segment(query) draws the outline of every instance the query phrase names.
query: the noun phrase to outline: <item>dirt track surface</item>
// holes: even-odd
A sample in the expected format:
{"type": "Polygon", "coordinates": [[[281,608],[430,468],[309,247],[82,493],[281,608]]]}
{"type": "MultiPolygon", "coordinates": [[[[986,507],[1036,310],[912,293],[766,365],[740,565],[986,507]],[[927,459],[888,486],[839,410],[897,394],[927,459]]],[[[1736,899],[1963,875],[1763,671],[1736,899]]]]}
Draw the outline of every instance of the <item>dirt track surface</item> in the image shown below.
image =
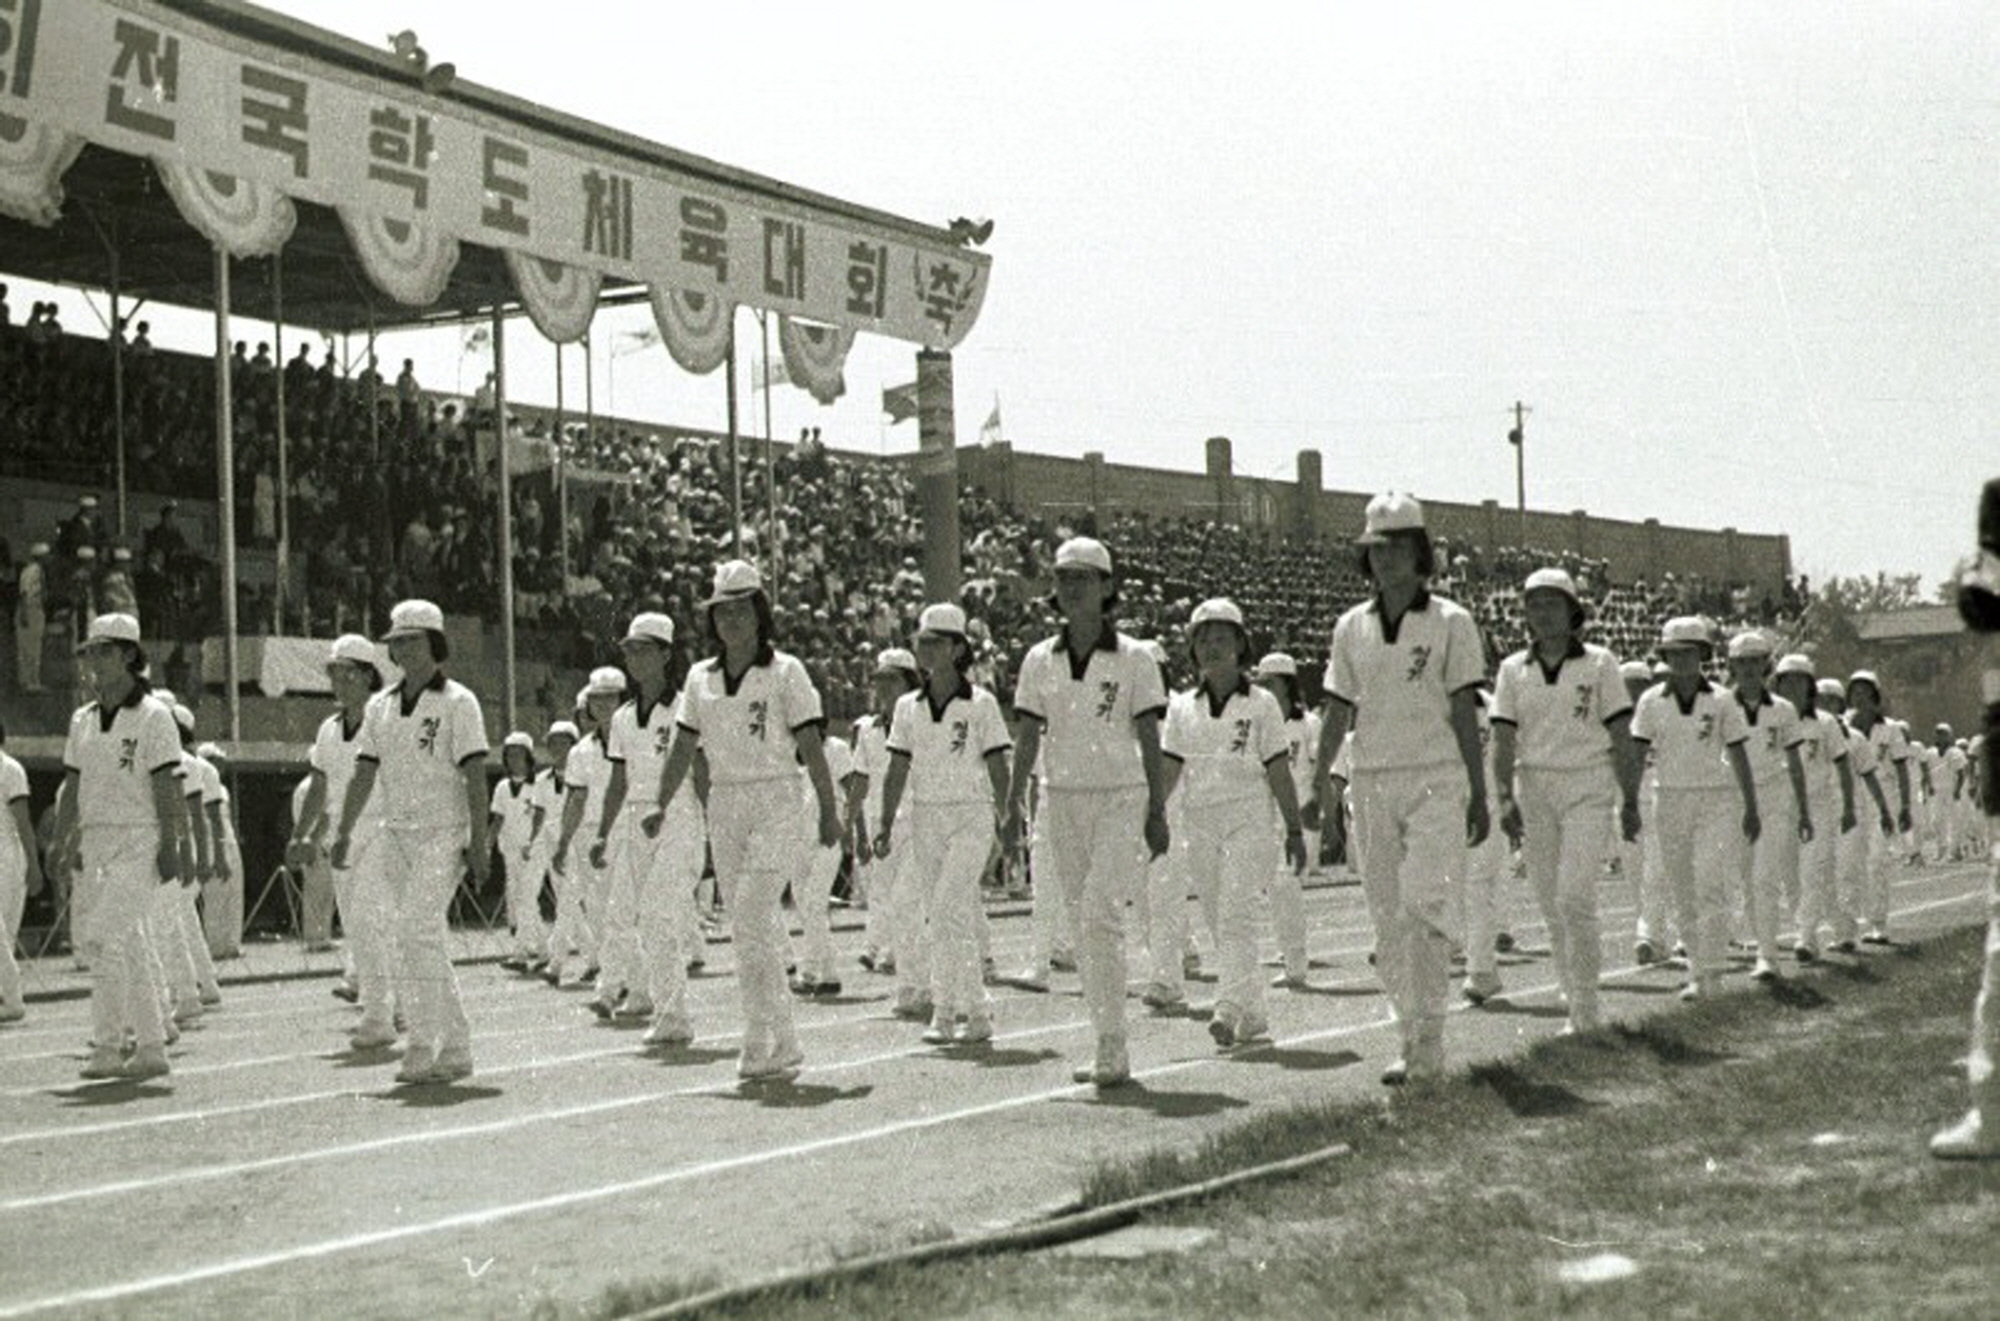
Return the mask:
{"type": "MultiPolygon", "coordinates": [[[[344,1032],[356,1012],[330,998],[324,977],[225,987],[225,1003],[172,1048],[173,1074],[145,1084],[79,1082],[89,1017],[83,1000],[33,1003],[27,1022],[0,1029],[0,1315],[396,1317],[521,1315],[542,1303],[577,1314],[615,1282],[672,1276],[741,1281],[851,1252],[1018,1220],[1071,1197],[1091,1163],[1180,1144],[1291,1101],[1375,1095],[1395,1039],[1366,955],[1372,939],[1355,887],[1309,891],[1315,967],[1309,992],[1272,992],[1273,1045],[1222,1055],[1197,1018],[1152,1016],[1137,1002],[1139,958],[1130,1005],[1135,1086],[1099,1094],[1068,1079],[1092,1043],[1075,976],[1059,974],[1049,995],[996,987],[998,1035],[989,1047],[930,1047],[888,1010],[892,982],[856,967],[858,933],[840,935],[846,993],[797,1008],[808,1067],[795,1086],[739,1087],[733,1074],[737,1007],[728,945],[710,945],[708,974],[693,982],[694,1048],[648,1053],[634,1031],[598,1025],[578,992],[557,991],[482,963],[460,967],[480,1072],[456,1087],[396,1087],[397,1051],[349,1052],[344,1032]]],[[[1453,1014],[1448,1043],[1455,1064],[1503,1054],[1560,1026],[1544,936],[1517,881],[1503,891],[1522,949],[1501,959],[1507,1003],[1453,1014]]],[[[1899,874],[1896,935],[1911,938],[1981,917],[1982,872],[1967,864],[1899,874]]],[[[1670,1009],[1680,974],[1630,967],[1630,892],[1616,883],[1605,890],[1607,1016],[1628,1017],[1670,1009]]],[[[1024,961],[1028,921],[1003,915],[992,921],[993,952],[1002,971],[1024,961]]],[[[1198,1013],[1214,988],[1190,985],[1198,1013]]]]}

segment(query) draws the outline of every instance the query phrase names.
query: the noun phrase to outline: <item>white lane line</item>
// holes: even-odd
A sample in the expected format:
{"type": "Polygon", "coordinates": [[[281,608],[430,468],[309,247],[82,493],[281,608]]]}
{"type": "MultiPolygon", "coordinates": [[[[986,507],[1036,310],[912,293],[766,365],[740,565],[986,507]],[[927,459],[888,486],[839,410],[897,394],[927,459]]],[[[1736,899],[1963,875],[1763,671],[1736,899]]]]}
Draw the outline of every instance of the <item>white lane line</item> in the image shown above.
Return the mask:
{"type": "MultiPolygon", "coordinates": [[[[179,1271],[0,1306],[0,1319],[96,1303],[103,1303],[435,1233],[475,1227],[649,1190],[710,1175],[795,1158],[973,1119],[1093,1091],[1091,1084],[1070,1084],[936,1114],[913,1117],[863,1129],[727,1157],[608,1184],[450,1215],[421,1223],[349,1235],[287,1249],[235,1258],[179,1271]]],[[[1274,1040],[1274,1049],[1347,1037],[1394,1026],[1394,1017],[1385,1016],[1359,1024],[1347,1024],[1274,1040]]],[[[1135,1079],[1159,1078],[1232,1061],[1226,1056],[1206,1056],[1135,1071],[1135,1079]]],[[[1973,891],[1898,911],[1903,916],[1984,898],[1981,892],[1973,891]]],[[[1518,989],[1514,994],[1528,996],[1550,994],[1558,988],[1553,981],[1518,989]]],[[[1639,972],[1637,964],[1605,971],[1607,978],[1639,972]]],[[[1472,1007],[1460,1004],[1448,1012],[1469,1012],[1472,1007]]]]}

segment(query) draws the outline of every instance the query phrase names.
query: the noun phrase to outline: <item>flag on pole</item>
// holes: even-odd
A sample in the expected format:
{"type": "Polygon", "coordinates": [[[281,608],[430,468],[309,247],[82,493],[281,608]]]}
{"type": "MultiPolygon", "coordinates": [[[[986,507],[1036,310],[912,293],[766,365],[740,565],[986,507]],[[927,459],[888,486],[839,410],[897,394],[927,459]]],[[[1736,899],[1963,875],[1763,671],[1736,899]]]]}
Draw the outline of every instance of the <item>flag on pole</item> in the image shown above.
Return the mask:
{"type": "Polygon", "coordinates": [[[782,386],[791,384],[786,362],[782,355],[774,355],[768,360],[768,364],[760,362],[756,365],[752,378],[753,385],[761,385],[764,380],[763,370],[768,366],[770,384],[774,386],[782,386]]]}
{"type": "Polygon", "coordinates": [[[463,335],[461,357],[478,352],[485,352],[491,345],[491,330],[489,325],[483,323],[472,327],[463,335]]]}
{"type": "Polygon", "coordinates": [[[661,337],[657,328],[649,323],[632,330],[620,331],[616,333],[612,356],[624,356],[631,353],[643,351],[661,343],[661,337]]]}
{"type": "Polygon", "coordinates": [[[882,392],[882,411],[887,414],[891,425],[915,418],[918,413],[917,383],[913,381],[907,384],[885,388],[882,392]]]}
{"type": "Polygon", "coordinates": [[[984,446],[1000,442],[1003,438],[1000,404],[996,393],[993,409],[982,426],[979,435],[979,443],[984,446]]]}

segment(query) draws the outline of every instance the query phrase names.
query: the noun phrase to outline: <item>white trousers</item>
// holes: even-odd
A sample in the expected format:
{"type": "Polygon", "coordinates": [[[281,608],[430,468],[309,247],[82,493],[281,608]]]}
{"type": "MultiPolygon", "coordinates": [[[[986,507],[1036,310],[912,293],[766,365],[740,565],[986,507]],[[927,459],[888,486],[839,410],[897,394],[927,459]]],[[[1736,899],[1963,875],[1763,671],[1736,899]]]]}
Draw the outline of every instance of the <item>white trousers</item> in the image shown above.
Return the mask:
{"type": "Polygon", "coordinates": [[[240,954],[244,917],[244,891],[245,881],[240,847],[232,828],[228,826],[225,808],[225,828],[217,843],[220,859],[225,860],[229,871],[228,880],[216,879],[202,887],[202,919],[211,955],[215,958],[231,958],[240,954]]]}
{"type": "Polygon", "coordinates": [[[1746,847],[1743,877],[1746,918],[1760,957],[1773,961],[1778,957],[1777,936],[1787,914],[1786,895],[1797,896],[1800,858],[1797,805],[1788,783],[1776,780],[1756,786],[1761,822],[1760,838],[1746,847]]]}
{"type": "Polygon", "coordinates": [[[1094,1029],[1099,1036],[1124,1036],[1127,959],[1123,927],[1125,907],[1144,877],[1148,858],[1144,830],[1148,790],[1140,786],[1101,790],[1048,788],[1043,799],[1049,850],[1059,886],[1068,891],[1063,902],[1075,903],[1078,916],[1078,960],[1085,1001],[1094,1029]]]}
{"type": "Polygon", "coordinates": [[[658,1018],[672,1019],[676,1026],[687,1026],[687,965],[702,948],[695,894],[704,862],[705,829],[699,808],[691,796],[675,800],[656,838],[647,838],[635,819],[623,855],[636,880],[638,919],[638,968],[633,988],[644,992],[658,1018]]]}
{"type": "Polygon", "coordinates": [[[164,1044],[164,1020],[153,972],[146,920],[159,880],[157,827],[141,825],[115,826],[96,825],[82,830],[83,871],[77,889],[90,892],[73,924],[77,944],[94,973],[91,1005],[93,1040],[97,1047],[117,1049],[129,1027],[141,1048],[164,1044]]]}
{"type": "Polygon", "coordinates": [[[1599,885],[1612,840],[1611,825],[1616,786],[1607,767],[1563,770],[1522,768],[1517,772],[1518,798],[1523,821],[1523,854],[1530,886],[1550,933],[1552,956],[1560,987],[1568,999],[1570,1023],[1585,1028],[1596,1025],[1602,944],[1599,916],[1599,885]]]}
{"type": "Polygon", "coordinates": [[[1839,826],[1839,809],[1815,802],[1812,807],[1816,829],[1814,838],[1798,846],[1798,867],[1800,898],[1797,910],[1799,945],[1817,950],[1820,930],[1831,922],[1836,942],[1852,938],[1852,920],[1848,917],[1846,931],[1842,932],[1842,919],[1836,915],[1838,860],[1847,835],[1857,834],[1861,826],[1842,835],[1839,826]]]}
{"type": "Polygon", "coordinates": [[[436,1053],[446,1050],[470,1050],[470,1030],[447,949],[447,914],[464,871],[465,830],[391,826],[383,829],[379,843],[380,869],[394,907],[394,937],[397,962],[392,978],[396,998],[407,1016],[407,1042],[411,1051],[436,1053]]]}
{"type": "Polygon", "coordinates": [[[948,1022],[958,1016],[986,1018],[991,1006],[983,983],[977,926],[980,907],[979,883],[995,837],[991,803],[915,805],[903,846],[909,853],[905,907],[918,910],[911,926],[922,925],[922,942],[928,946],[931,977],[929,989],[935,1018],[948,1022]]]}
{"type": "Polygon", "coordinates": [[[347,867],[334,869],[333,881],[364,1026],[385,1031],[393,1025],[395,989],[391,970],[399,964],[397,953],[396,902],[384,871],[384,830],[378,822],[357,826],[350,838],[347,867]]]}
{"type": "Polygon", "coordinates": [[[1032,876],[1031,898],[1033,945],[1030,961],[1031,968],[1047,973],[1053,958],[1059,954],[1074,959],[1077,950],[1081,897],[1080,891],[1064,883],[1058,874],[1058,859],[1048,840],[1049,816],[1045,789],[1036,813],[1028,846],[1032,876]]]}
{"type": "Polygon", "coordinates": [[[754,1071],[800,1052],[784,968],[786,937],[781,905],[785,885],[802,873],[809,841],[796,779],[712,785],[708,805],[710,845],[722,900],[729,913],[738,964],[738,980],[744,1023],[740,1071],[754,1071]]]}
{"type": "MultiPolygon", "coordinates": [[[[1260,893],[1278,871],[1282,858],[1279,825],[1268,796],[1209,806],[1184,804],[1176,848],[1185,874],[1198,895],[1215,894],[1215,948],[1218,982],[1215,1013],[1238,1024],[1263,1023],[1267,1017],[1263,979],[1259,976],[1257,926],[1260,893]]],[[[1175,907],[1185,914],[1185,900],[1175,907]]]]}
{"type": "Polygon", "coordinates": [[[1462,895],[1468,863],[1464,820],[1468,790],[1462,768],[1452,767],[1357,771],[1349,787],[1364,895],[1377,936],[1377,972],[1401,1028],[1406,1061],[1416,1070],[1434,1072],[1442,1066],[1444,1021],[1455,916],[1463,911],[1462,895]]]}
{"type": "Polygon", "coordinates": [[[2000,1024],[2000,854],[1988,860],[1987,919],[1984,963],[1981,986],[1974,1005],[1971,1045],[1967,1065],[1974,1107],[1980,1110],[1986,1126],[2000,1125],[2000,1026],[2000,1024]]]}
{"type": "Polygon", "coordinates": [[[14,952],[25,908],[26,894],[26,855],[19,842],[10,836],[0,840],[0,1007],[17,1008],[23,1005],[22,977],[14,952]]]}
{"type": "MultiPolygon", "coordinates": [[[[823,847],[815,839],[807,842],[801,871],[793,878],[791,887],[793,903],[798,915],[803,941],[803,956],[798,965],[802,979],[818,982],[838,981],[832,945],[829,904],[843,856],[841,846],[823,847]]],[[[804,810],[817,811],[816,806],[804,810]]]]}
{"type": "Polygon", "coordinates": [[[1497,976],[1498,961],[1495,940],[1502,927],[1502,889],[1508,858],[1506,836],[1496,826],[1481,844],[1467,847],[1467,878],[1463,890],[1464,920],[1454,923],[1453,929],[1464,933],[1468,971],[1476,975],[1497,976]]]}
{"type": "Polygon", "coordinates": [[[1689,951],[1690,967],[1696,977],[1719,976],[1723,970],[1731,918],[1731,889],[1745,869],[1745,843],[1741,828],[1741,799],[1734,788],[1661,788],[1657,791],[1654,833],[1658,836],[1663,878],[1678,932],[1689,951]]]}
{"type": "Polygon", "coordinates": [[[548,926],[541,914],[540,893],[548,868],[548,858],[542,850],[530,847],[525,858],[519,845],[501,850],[505,876],[505,893],[509,924],[513,933],[515,954],[538,959],[546,953],[548,942],[548,926]]]}

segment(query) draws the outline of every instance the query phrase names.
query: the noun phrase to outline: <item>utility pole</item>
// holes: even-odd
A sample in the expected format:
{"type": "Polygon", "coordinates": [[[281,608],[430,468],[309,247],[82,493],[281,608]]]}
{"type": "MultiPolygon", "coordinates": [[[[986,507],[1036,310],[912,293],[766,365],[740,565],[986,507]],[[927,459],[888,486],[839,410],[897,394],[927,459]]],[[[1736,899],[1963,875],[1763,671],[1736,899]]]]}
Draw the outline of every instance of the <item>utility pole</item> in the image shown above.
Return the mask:
{"type": "Polygon", "coordinates": [[[1521,401],[1517,400],[1514,406],[1514,425],[1507,438],[1516,451],[1517,507],[1520,543],[1525,548],[1528,538],[1525,493],[1525,432],[1524,428],[1525,414],[1529,411],[1521,401]]]}

